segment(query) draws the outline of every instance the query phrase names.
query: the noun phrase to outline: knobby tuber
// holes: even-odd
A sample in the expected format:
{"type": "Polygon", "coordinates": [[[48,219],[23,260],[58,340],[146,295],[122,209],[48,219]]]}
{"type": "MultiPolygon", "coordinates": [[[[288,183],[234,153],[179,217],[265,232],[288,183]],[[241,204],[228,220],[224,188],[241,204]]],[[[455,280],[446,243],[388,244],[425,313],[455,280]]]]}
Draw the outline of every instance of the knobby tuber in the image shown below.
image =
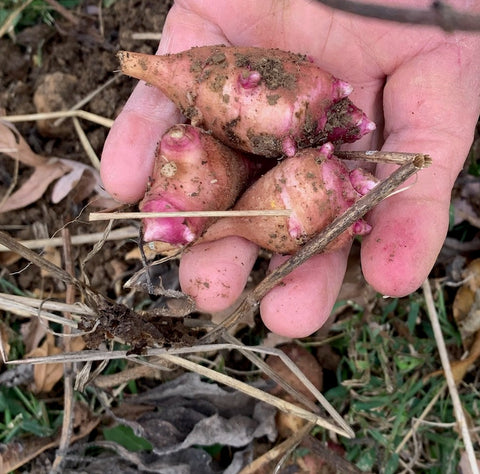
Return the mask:
{"type": "MultiPolygon", "coordinates": [[[[327,143],[321,147],[301,150],[293,157],[287,158],[258,179],[240,198],[234,208],[238,210],[249,209],[290,209],[293,213],[288,217],[265,217],[261,216],[233,218],[229,217],[221,218],[210,226],[201,238],[201,242],[215,240],[231,235],[241,236],[264,248],[278,253],[289,254],[296,252],[303,244],[355,203],[358,198],[372,188],[377,182],[375,178],[365,171],[356,170],[349,172],[343,163],[333,155],[333,144],[327,143]]],[[[329,250],[346,245],[355,234],[360,235],[370,232],[370,227],[364,220],[359,220],[329,245],[329,250]]]]}
{"type": "MultiPolygon", "coordinates": [[[[196,127],[180,124],[172,127],[163,136],[157,148],[152,179],[148,190],[140,205],[140,210],[147,212],[178,211],[223,210],[231,207],[246,184],[249,177],[254,170],[254,165],[241,154],[225,146],[206,132],[196,127]]],[[[186,244],[195,240],[209,223],[209,219],[202,217],[172,217],[168,218],[144,218],[144,238],[145,242],[162,241],[174,244],[186,244]]]]}
{"type": "MultiPolygon", "coordinates": [[[[176,125],[165,134],[159,146],[150,188],[140,205],[141,211],[206,210],[225,210],[232,206],[248,180],[249,166],[238,150],[269,158],[276,157],[284,159],[252,185],[234,206],[235,210],[291,210],[291,216],[226,217],[214,222],[198,241],[206,242],[230,235],[241,236],[275,252],[292,253],[332,221],[375,185],[374,177],[360,170],[350,172],[333,154],[334,144],[355,141],[376,127],[348,98],[353,89],[349,84],[322,70],[305,56],[275,49],[217,46],[194,47],[188,51],[161,56],[127,52],[119,52],[122,72],[157,87],[176,104],[192,125],[176,125]]],[[[197,240],[211,221],[204,218],[148,218],[144,220],[144,237],[146,241],[159,240],[182,245],[197,240]]],[[[329,245],[329,249],[337,248],[349,242],[354,234],[366,234],[370,229],[367,223],[361,219],[329,245]]]]}
{"type": "Polygon", "coordinates": [[[122,72],[156,86],[177,105],[190,122],[209,131],[228,146],[266,157],[293,156],[298,148],[316,146],[328,141],[338,143],[355,141],[376,127],[347,97],[353,89],[349,84],[320,69],[306,56],[279,50],[250,47],[232,47],[217,45],[213,46],[196,47],[180,53],[160,56],[123,51],[119,53],[122,72]]]}

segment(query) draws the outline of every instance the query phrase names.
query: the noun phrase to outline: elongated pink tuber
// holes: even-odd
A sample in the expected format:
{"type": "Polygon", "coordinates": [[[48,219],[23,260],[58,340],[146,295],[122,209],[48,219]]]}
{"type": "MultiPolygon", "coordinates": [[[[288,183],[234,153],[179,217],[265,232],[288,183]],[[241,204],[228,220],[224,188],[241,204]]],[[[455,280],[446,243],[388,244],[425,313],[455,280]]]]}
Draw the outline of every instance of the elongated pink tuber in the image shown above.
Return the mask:
{"type": "MultiPolygon", "coordinates": [[[[232,206],[238,196],[245,186],[252,168],[247,159],[237,152],[228,148],[204,131],[190,125],[175,125],[166,132],[158,146],[151,185],[140,205],[140,210],[147,212],[174,211],[224,210],[232,206]]],[[[204,218],[191,218],[176,217],[172,218],[144,218],[144,240],[148,242],[157,240],[179,245],[191,242],[199,236],[211,220],[204,218]]]]}
{"type": "MultiPolygon", "coordinates": [[[[217,221],[208,228],[200,240],[202,242],[214,240],[231,235],[241,236],[267,249],[278,253],[289,254],[294,253],[307,241],[353,204],[362,195],[353,188],[349,177],[349,173],[344,164],[333,155],[333,146],[328,143],[319,148],[301,150],[293,157],[287,158],[260,178],[242,195],[233,209],[290,209],[293,213],[288,217],[261,217],[223,218],[217,221]]],[[[367,234],[371,227],[361,219],[329,245],[329,251],[347,244],[355,234],[367,234]]],[[[357,189],[369,191],[376,180],[366,172],[353,173],[357,189]]]]}
{"type": "Polygon", "coordinates": [[[293,156],[298,148],[314,146],[330,141],[337,142],[353,142],[376,127],[347,97],[353,89],[350,85],[319,68],[304,56],[279,50],[247,47],[206,46],[193,48],[177,54],[157,56],[128,52],[119,52],[122,72],[152,84],[162,90],[181,110],[192,123],[212,132],[215,136],[229,146],[266,157],[293,156]]]}

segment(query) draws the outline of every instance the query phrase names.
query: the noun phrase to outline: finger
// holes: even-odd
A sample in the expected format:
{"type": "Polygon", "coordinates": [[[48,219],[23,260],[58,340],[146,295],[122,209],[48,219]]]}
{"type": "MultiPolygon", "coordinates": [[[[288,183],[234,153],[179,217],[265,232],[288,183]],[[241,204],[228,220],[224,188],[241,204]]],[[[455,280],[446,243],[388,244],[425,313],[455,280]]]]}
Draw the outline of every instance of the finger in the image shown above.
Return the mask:
{"type": "MultiPolygon", "coordinates": [[[[152,172],[156,145],[167,128],[184,120],[173,104],[158,90],[140,81],[115,122],[105,142],[101,163],[101,175],[104,186],[113,197],[122,202],[134,202],[143,197],[148,179],[152,172]]],[[[224,36],[215,26],[210,24],[200,17],[175,5],[169,12],[158,51],[159,54],[182,51],[196,45],[226,43],[224,36]]]]}
{"type": "MultiPolygon", "coordinates": [[[[388,80],[384,94],[385,127],[386,137],[384,149],[391,151],[400,151],[431,154],[434,163],[430,168],[420,171],[409,183],[413,185],[407,190],[389,198],[374,209],[369,218],[373,231],[362,241],[362,268],[367,281],[379,292],[392,296],[403,296],[416,290],[427,276],[434,264],[447,232],[451,189],[467,155],[478,114],[478,100],[473,91],[478,90],[478,67],[464,67],[463,62],[474,64],[478,61],[471,57],[478,48],[470,44],[468,49],[460,49],[456,44],[445,45],[427,56],[419,55],[394,73],[388,80]]],[[[382,179],[392,171],[391,166],[378,168],[382,179]]]]}
{"type": "Polygon", "coordinates": [[[245,239],[238,237],[226,237],[215,242],[200,244],[194,246],[184,253],[180,262],[179,273],[180,284],[183,291],[194,299],[198,309],[208,312],[214,312],[224,310],[233,304],[242,293],[258,254],[258,247],[245,239]]]}
{"type": "MultiPolygon", "coordinates": [[[[261,316],[265,324],[272,332],[289,337],[305,337],[319,329],[328,319],[341,287],[346,268],[349,246],[342,249],[324,254],[314,256],[283,279],[282,283],[270,291],[262,300],[260,307],[261,316]]],[[[289,257],[281,256],[275,256],[270,263],[270,268],[275,268],[289,257]]]]}

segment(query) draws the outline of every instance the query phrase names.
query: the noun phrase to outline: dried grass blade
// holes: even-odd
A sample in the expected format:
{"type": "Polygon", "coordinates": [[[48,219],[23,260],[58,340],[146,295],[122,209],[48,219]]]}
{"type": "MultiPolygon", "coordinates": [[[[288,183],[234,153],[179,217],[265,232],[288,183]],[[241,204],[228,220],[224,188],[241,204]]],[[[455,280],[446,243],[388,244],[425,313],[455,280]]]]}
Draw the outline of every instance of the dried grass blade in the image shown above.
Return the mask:
{"type": "Polygon", "coordinates": [[[95,152],[89,141],[87,136],[83,130],[77,117],[72,118],[75,130],[79,138],[80,142],[83,147],[85,152],[89,158],[92,165],[95,169],[100,170],[100,161],[95,152]]]}
{"type": "Polygon", "coordinates": [[[89,221],[113,220],[122,219],[166,218],[177,217],[240,217],[263,216],[290,216],[292,211],[283,209],[279,209],[277,210],[236,210],[214,211],[186,211],[164,212],[93,212],[89,214],[89,221]]]}
{"type": "MultiPolygon", "coordinates": [[[[89,234],[77,235],[72,236],[72,245],[94,244],[101,240],[107,241],[116,240],[129,239],[138,237],[138,228],[131,226],[124,227],[112,230],[105,238],[105,232],[98,232],[89,234]]],[[[52,238],[18,241],[19,244],[30,249],[42,249],[47,246],[50,247],[57,247],[62,245],[62,237],[52,237],[52,238]]],[[[0,244],[0,252],[12,251],[9,247],[0,244]]]]}
{"type": "Polygon", "coordinates": [[[348,438],[352,438],[351,434],[316,415],[291,403],[285,401],[268,393],[232,378],[226,375],[207,368],[180,357],[168,354],[164,354],[162,358],[188,370],[193,371],[199,374],[210,378],[215,381],[231,387],[244,393],[252,397],[263,401],[273,406],[286,413],[292,414],[333,432],[339,434],[348,438]]]}
{"type": "Polygon", "coordinates": [[[477,462],[468,426],[456,385],[452,371],[446,346],[435,305],[430,284],[427,278],[422,286],[427,306],[427,310],[434,334],[435,339],[444,371],[444,374],[452,401],[455,415],[465,447],[472,474],[479,474],[479,466],[477,462]]]}
{"type": "Polygon", "coordinates": [[[40,113],[26,114],[20,115],[2,116],[1,119],[11,123],[52,119],[59,118],[78,117],[103,126],[110,129],[113,124],[113,120],[84,110],[69,110],[65,111],[60,111],[40,113]]]}

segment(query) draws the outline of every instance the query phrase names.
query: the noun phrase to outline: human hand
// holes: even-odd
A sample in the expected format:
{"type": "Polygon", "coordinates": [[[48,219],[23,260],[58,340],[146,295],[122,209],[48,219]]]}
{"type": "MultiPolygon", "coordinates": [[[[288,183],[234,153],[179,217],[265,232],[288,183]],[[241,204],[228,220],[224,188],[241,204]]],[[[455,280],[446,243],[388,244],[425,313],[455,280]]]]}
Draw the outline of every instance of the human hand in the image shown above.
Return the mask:
{"type": "MultiPolygon", "coordinates": [[[[434,165],[415,176],[411,187],[379,204],[366,218],[374,229],[362,241],[362,268],[366,279],[378,292],[391,296],[403,296],[419,288],[433,266],[447,231],[451,189],[468,153],[479,112],[480,52],[480,35],[459,33],[447,34],[435,28],[409,26],[362,18],[337,12],[307,0],[264,1],[248,0],[237,2],[230,0],[178,0],[168,15],[159,49],[160,54],[185,50],[193,46],[212,44],[272,47],[310,55],[319,66],[353,85],[354,91],[350,97],[377,125],[377,131],[349,147],[357,150],[379,149],[430,154],[434,165]]],[[[102,158],[102,179],[107,190],[116,198],[125,202],[135,202],[143,196],[148,178],[152,172],[155,146],[165,129],[183,119],[175,107],[158,91],[140,82],[114,125],[107,139],[102,158]]],[[[262,300],[260,309],[264,322],[272,331],[292,337],[306,336],[320,327],[328,317],[338,294],[343,279],[349,248],[315,256],[285,278],[284,284],[273,289],[262,300]]],[[[208,311],[223,310],[237,299],[244,287],[259,250],[255,245],[239,237],[228,237],[216,242],[195,246],[183,255],[180,266],[180,278],[183,291],[193,296],[199,308],[208,311]]],[[[376,167],[376,176],[383,180],[393,169],[390,164],[376,167]]],[[[403,4],[418,8],[429,6],[428,1],[401,0],[403,4]]],[[[288,257],[274,256],[270,264],[272,269],[288,257]]],[[[467,0],[457,0],[455,6],[467,8],[467,0]]]]}

